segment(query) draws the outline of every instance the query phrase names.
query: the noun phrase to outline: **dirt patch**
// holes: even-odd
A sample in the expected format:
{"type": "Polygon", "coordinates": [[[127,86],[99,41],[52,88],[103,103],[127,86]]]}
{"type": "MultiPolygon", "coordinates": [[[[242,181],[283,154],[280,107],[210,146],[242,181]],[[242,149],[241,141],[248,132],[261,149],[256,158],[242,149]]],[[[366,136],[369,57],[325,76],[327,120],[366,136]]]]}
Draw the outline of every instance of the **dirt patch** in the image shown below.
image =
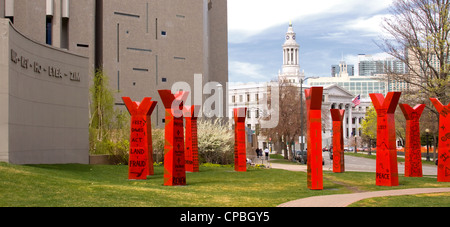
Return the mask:
{"type": "Polygon", "coordinates": [[[358,186],[351,185],[341,181],[337,181],[329,177],[325,177],[324,175],[324,179],[325,179],[333,183],[334,184],[340,185],[344,187],[353,193],[357,193],[368,192],[365,190],[363,190],[357,187],[358,186]]]}

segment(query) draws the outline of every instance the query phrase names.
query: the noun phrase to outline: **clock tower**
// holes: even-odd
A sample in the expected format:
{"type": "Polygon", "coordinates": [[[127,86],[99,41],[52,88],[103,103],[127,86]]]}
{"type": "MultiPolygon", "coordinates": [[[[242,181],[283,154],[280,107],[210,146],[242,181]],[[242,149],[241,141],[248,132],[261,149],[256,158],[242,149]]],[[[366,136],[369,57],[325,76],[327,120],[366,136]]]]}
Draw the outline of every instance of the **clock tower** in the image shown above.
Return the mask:
{"type": "Polygon", "coordinates": [[[279,74],[279,80],[287,80],[287,82],[295,83],[299,83],[300,79],[304,79],[304,74],[300,72],[299,55],[299,49],[300,47],[296,40],[296,34],[293,29],[292,23],[290,23],[288,30],[285,37],[285,42],[283,45],[283,64],[282,69],[279,74]]]}

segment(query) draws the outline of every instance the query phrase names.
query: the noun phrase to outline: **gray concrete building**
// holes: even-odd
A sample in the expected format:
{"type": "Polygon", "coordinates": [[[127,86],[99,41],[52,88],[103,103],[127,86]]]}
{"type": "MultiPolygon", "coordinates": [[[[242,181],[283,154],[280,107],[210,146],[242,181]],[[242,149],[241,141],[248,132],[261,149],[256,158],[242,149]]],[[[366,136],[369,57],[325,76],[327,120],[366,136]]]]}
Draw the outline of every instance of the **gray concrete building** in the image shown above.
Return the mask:
{"type": "MultiPolygon", "coordinates": [[[[226,86],[228,79],[228,51],[227,0],[130,0],[124,1],[112,0],[0,0],[0,16],[11,19],[15,28],[34,40],[68,50],[74,53],[89,57],[89,76],[93,76],[96,68],[102,67],[110,79],[109,83],[112,90],[116,92],[115,99],[117,105],[123,105],[121,97],[126,96],[138,101],[145,97],[151,97],[156,101],[161,101],[156,90],[171,89],[173,84],[179,82],[186,82],[191,87],[191,104],[194,104],[194,95],[204,101],[208,98],[209,94],[203,94],[203,88],[206,83],[213,82],[226,86]],[[199,81],[195,84],[194,75],[203,75],[195,77],[199,81]]],[[[159,104],[152,119],[157,126],[161,127],[164,119],[164,108],[159,104]]],[[[225,113],[227,106],[223,100],[223,109],[225,113]]]]}
{"type": "Polygon", "coordinates": [[[87,164],[89,160],[88,122],[89,118],[88,68],[89,58],[78,55],[34,41],[14,28],[8,19],[0,19],[0,106],[0,161],[16,164],[44,164],[77,163],[87,164]]]}
{"type": "MultiPolygon", "coordinates": [[[[191,104],[194,104],[194,97],[198,97],[204,101],[209,97],[203,94],[203,86],[209,82],[218,82],[224,87],[228,81],[228,52],[227,29],[227,0],[217,0],[135,0],[129,1],[110,0],[106,1],[97,1],[97,22],[96,63],[97,67],[102,66],[109,78],[111,87],[117,92],[116,102],[119,106],[122,102],[121,97],[126,96],[134,100],[140,101],[144,97],[151,97],[159,103],[151,119],[156,127],[162,127],[164,123],[165,112],[157,91],[161,89],[171,89],[175,83],[182,82],[189,84],[192,93],[190,97],[191,104]],[[196,74],[202,76],[195,79],[196,74]]],[[[227,106],[222,102],[224,110],[227,106]]]]}
{"type": "MultiPolygon", "coordinates": [[[[115,92],[115,101],[119,109],[123,105],[121,97],[127,96],[138,102],[145,97],[151,97],[159,103],[152,116],[153,126],[164,127],[164,109],[157,91],[161,89],[170,89],[178,82],[185,82],[193,93],[190,97],[191,104],[201,104],[212,95],[203,89],[206,83],[215,82],[225,88],[228,78],[227,0],[129,0],[125,1],[111,0],[0,0],[0,18],[10,19],[12,29],[37,46],[69,55],[80,57],[87,62],[82,81],[87,82],[82,94],[84,98],[89,96],[87,87],[91,84],[96,69],[101,67],[110,79],[109,83],[111,88],[115,92]]],[[[49,60],[46,56],[30,51],[25,47],[24,52],[36,54],[36,62],[41,58],[49,60]]],[[[226,113],[226,95],[222,95],[221,109],[226,113]]],[[[70,64],[71,57],[64,57],[62,62],[70,64]]],[[[5,53],[10,57],[11,51],[7,49],[5,53]]],[[[2,74],[1,78],[10,76],[2,74]]],[[[89,119],[85,119],[86,127],[89,119]]]]}

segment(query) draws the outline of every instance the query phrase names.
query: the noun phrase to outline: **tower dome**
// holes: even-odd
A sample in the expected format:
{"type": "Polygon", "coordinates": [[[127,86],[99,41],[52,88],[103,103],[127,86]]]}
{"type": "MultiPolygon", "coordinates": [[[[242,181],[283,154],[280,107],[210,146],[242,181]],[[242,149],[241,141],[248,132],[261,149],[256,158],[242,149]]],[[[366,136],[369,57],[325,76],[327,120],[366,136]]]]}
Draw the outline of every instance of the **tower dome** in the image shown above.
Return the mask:
{"type": "Polygon", "coordinates": [[[279,75],[279,79],[282,79],[297,83],[305,76],[300,72],[299,54],[299,50],[300,46],[296,40],[296,34],[294,30],[292,22],[290,22],[288,30],[285,37],[285,42],[282,47],[283,47],[283,63],[281,72],[279,75]]]}

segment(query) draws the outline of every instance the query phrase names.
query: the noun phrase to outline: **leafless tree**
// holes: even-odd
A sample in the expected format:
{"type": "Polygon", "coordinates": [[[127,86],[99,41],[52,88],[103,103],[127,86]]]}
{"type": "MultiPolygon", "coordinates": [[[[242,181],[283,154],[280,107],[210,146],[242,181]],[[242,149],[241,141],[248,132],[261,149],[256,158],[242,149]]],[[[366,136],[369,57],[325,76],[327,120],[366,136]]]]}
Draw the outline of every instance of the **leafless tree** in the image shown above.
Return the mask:
{"type": "MultiPolygon", "coordinates": [[[[306,136],[306,127],[301,125],[301,115],[300,111],[303,111],[303,118],[306,119],[305,102],[304,102],[303,108],[300,104],[300,88],[286,80],[279,79],[281,80],[277,81],[279,88],[279,123],[277,127],[266,129],[261,130],[262,135],[266,136],[272,139],[271,142],[280,144],[283,151],[284,149],[284,155],[285,159],[292,159],[292,147],[287,145],[295,144],[295,140],[301,133],[301,127],[305,127],[303,131],[306,136]]],[[[306,123],[306,120],[302,121],[306,123]]],[[[269,105],[271,104],[269,101],[269,105]]]]}
{"type": "Polygon", "coordinates": [[[427,109],[423,115],[428,117],[422,117],[423,124],[428,128],[436,130],[434,133],[437,137],[437,127],[430,126],[433,124],[438,124],[439,114],[429,100],[430,96],[437,98],[445,105],[449,103],[450,99],[450,82],[449,78],[450,68],[450,43],[449,39],[450,31],[450,0],[395,0],[390,9],[392,16],[385,18],[382,27],[386,34],[379,45],[383,50],[406,65],[407,73],[397,73],[392,70],[387,69],[388,73],[387,77],[398,82],[407,82],[410,86],[410,92],[404,92],[402,96],[402,100],[414,100],[413,103],[403,102],[413,105],[420,103],[427,104],[427,109]]]}
{"type": "Polygon", "coordinates": [[[400,74],[390,73],[394,79],[407,82],[417,88],[428,97],[437,97],[443,102],[448,102],[449,86],[448,76],[450,71],[450,47],[449,43],[450,23],[450,0],[395,0],[391,8],[392,16],[385,18],[383,25],[383,30],[390,34],[384,37],[380,47],[388,53],[405,64],[408,70],[408,74],[400,74]]]}
{"type": "MultiPolygon", "coordinates": [[[[304,136],[305,140],[303,141],[306,145],[307,125],[306,103],[304,91],[302,90],[302,95],[300,95],[300,88],[298,84],[294,84],[287,80],[279,79],[277,83],[279,87],[279,123],[277,127],[261,130],[261,134],[271,139],[271,143],[278,143],[284,151],[284,155],[285,159],[292,159],[293,151],[295,147],[295,143],[298,142],[299,136],[304,136]],[[302,96],[303,102],[299,101],[302,96]]],[[[329,109],[322,109],[322,125],[330,124],[331,118],[329,109]]],[[[267,104],[271,105],[270,100],[267,104]]]]}

